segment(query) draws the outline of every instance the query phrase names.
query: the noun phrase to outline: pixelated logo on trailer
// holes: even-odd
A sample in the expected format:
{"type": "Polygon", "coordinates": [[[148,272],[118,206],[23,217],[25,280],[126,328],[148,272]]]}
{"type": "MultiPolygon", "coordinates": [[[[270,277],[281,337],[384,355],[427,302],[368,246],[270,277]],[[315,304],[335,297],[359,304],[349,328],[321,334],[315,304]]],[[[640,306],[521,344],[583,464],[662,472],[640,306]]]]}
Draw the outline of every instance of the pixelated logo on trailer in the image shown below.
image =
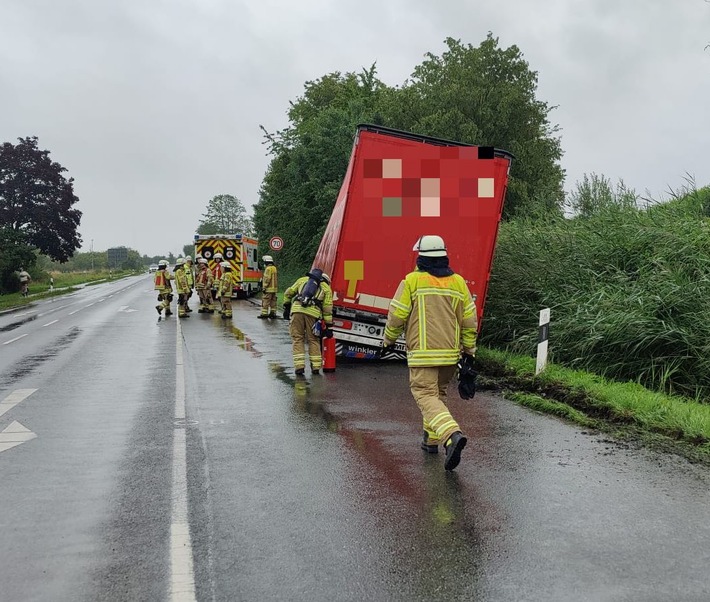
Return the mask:
{"type": "MultiPolygon", "coordinates": [[[[448,196],[454,196],[458,199],[476,198],[480,199],[495,198],[495,179],[491,177],[463,177],[458,173],[447,173],[452,167],[442,166],[441,162],[454,157],[444,157],[443,150],[449,155],[453,149],[442,149],[442,159],[418,159],[418,177],[403,177],[403,159],[365,159],[363,164],[364,178],[363,186],[365,199],[381,199],[381,216],[386,217],[442,217],[442,180],[446,180],[448,196]],[[450,190],[453,185],[457,190],[450,190]]],[[[478,159],[494,159],[494,151],[493,147],[465,147],[461,159],[473,151],[477,152],[478,159]]]]}

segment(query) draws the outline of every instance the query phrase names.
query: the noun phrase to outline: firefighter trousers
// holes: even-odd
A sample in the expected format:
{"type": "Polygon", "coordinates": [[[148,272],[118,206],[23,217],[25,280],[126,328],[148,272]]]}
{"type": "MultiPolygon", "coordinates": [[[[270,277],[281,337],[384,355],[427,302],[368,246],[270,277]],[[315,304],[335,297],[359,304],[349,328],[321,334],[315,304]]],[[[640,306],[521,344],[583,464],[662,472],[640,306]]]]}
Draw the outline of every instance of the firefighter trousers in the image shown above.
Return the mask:
{"type": "Polygon", "coordinates": [[[262,302],[261,315],[265,316],[270,315],[276,317],[277,300],[277,296],[276,292],[264,292],[262,295],[262,302]]]}
{"type": "Polygon", "coordinates": [[[197,289],[198,297],[199,295],[200,305],[199,310],[203,311],[213,311],[213,301],[212,296],[211,289],[201,288],[203,289],[197,289]]]}
{"type": "Polygon", "coordinates": [[[291,313],[291,318],[289,331],[292,338],[294,369],[305,369],[306,350],[309,357],[312,370],[320,370],[322,366],[322,356],[320,340],[313,332],[313,326],[318,319],[314,317],[300,312],[291,313]]]}
{"type": "Polygon", "coordinates": [[[220,297],[221,307],[221,311],[222,315],[226,318],[232,318],[232,300],[230,296],[226,295],[221,295],[220,297]]]}
{"type": "Polygon", "coordinates": [[[410,390],[422,414],[424,429],[428,436],[428,445],[444,444],[454,432],[461,430],[459,426],[450,413],[445,403],[447,395],[447,388],[456,371],[456,366],[409,367],[410,383],[410,390]]]}
{"type": "Polygon", "coordinates": [[[172,295],[172,292],[161,292],[158,294],[162,297],[158,306],[161,310],[165,310],[166,315],[170,315],[172,313],[170,307],[170,295],[172,295]]]}

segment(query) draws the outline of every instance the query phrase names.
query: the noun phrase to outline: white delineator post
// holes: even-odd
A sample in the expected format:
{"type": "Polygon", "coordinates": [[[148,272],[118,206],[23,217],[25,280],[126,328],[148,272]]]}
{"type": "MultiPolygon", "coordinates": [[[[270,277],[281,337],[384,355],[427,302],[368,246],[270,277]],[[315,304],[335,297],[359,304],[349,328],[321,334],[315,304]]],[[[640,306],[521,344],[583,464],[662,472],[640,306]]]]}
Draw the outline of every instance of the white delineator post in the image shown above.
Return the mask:
{"type": "Polygon", "coordinates": [[[550,318],[550,308],[545,308],[540,311],[539,322],[539,333],[537,351],[536,369],[535,374],[537,375],[545,369],[547,363],[548,347],[549,326],[550,318]]]}

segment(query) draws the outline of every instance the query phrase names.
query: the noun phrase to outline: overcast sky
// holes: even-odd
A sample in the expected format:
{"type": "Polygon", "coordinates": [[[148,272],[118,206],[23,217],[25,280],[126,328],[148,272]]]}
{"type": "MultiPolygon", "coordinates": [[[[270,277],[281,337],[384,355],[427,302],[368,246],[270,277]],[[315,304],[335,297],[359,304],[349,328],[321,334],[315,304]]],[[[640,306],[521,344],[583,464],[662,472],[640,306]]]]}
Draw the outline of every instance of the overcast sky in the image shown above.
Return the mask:
{"type": "Polygon", "coordinates": [[[710,185],[710,47],[710,3],[703,0],[511,0],[505,2],[469,0],[0,0],[0,143],[31,135],[74,177],[85,250],[125,245],[148,255],[178,253],[190,240],[209,199],[219,193],[234,194],[251,210],[268,163],[259,123],[271,131],[286,127],[288,102],[301,94],[304,82],[334,71],[358,71],[376,61],[380,78],[389,85],[401,85],[428,51],[440,55],[448,35],[477,46],[491,30],[504,48],[515,43],[539,78],[538,98],[556,107],[550,120],[560,126],[567,191],[586,173],[598,172],[657,198],[683,185],[687,173],[694,177],[698,186],[710,185]]]}

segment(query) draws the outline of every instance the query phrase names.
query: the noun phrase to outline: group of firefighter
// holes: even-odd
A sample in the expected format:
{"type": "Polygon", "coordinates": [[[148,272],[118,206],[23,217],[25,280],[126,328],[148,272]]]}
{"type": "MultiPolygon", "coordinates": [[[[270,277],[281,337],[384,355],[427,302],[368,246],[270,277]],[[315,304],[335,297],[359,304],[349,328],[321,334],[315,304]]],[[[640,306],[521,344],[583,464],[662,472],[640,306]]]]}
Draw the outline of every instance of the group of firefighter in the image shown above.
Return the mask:
{"type": "MultiPolygon", "coordinates": [[[[476,306],[464,279],[450,268],[445,241],[438,235],[423,235],[413,249],[418,252],[416,268],[402,280],[390,304],[382,345],[382,356],[394,351],[397,339],[404,331],[411,392],[423,416],[423,438],[419,447],[427,453],[437,453],[441,444],[445,453],[444,468],[451,471],[458,466],[467,439],[446,405],[448,383],[458,373],[458,390],[462,399],[471,399],[476,392],[476,372],[474,368],[477,328],[476,306]]],[[[333,338],[333,295],[328,274],[314,267],[284,291],[283,318],[289,320],[295,375],[304,375],[307,354],[312,373],[318,374],[322,367],[321,338],[333,338]]],[[[229,264],[216,252],[214,269],[210,270],[206,259],[198,256],[194,267],[190,257],[178,258],[173,274],[168,273],[168,261],[161,261],[154,279],[160,303],[156,308],[159,314],[170,315],[173,278],[178,296],[178,317],[185,318],[192,311],[187,303],[193,290],[197,291],[200,303],[198,312],[214,313],[215,301],[220,301],[220,313],[225,320],[232,317],[231,299],[234,285],[229,264]]],[[[265,254],[260,319],[276,319],[277,270],[272,257],[265,254]]]]}
{"type": "Polygon", "coordinates": [[[224,320],[232,317],[231,299],[234,285],[231,272],[231,263],[224,261],[221,253],[214,253],[215,265],[211,270],[206,259],[200,255],[196,255],[196,263],[193,263],[191,256],[177,258],[173,272],[169,272],[169,264],[167,260],[160,260],[154,279],[154,287],[158,294],[159,304],[155,306],[159,315],[172,316],[171,303],[174,297],[173,291],[178,294],[177,309],[179,318],[188,318],[192,310],[188,303],[194,291],[199,299],[198,313],[215,313],[215,305],[219,304],[219,312],[224,320]]]}

